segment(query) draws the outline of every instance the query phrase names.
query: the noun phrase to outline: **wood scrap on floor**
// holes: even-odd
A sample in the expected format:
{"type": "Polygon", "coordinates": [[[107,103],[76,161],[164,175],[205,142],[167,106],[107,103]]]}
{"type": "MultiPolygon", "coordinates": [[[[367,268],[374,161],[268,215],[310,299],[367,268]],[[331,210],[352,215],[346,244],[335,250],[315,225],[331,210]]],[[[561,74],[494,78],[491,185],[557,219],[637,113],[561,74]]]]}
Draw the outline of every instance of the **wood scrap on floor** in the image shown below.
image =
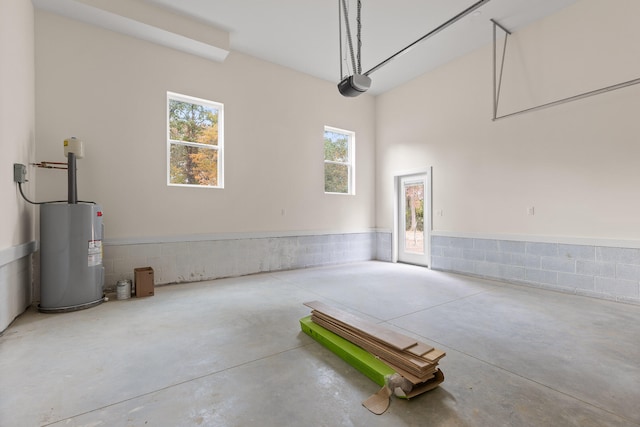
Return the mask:
{"type": "Polygon", "coordinates": [[[384,413],[388,408],[390,404],[390,399],[392,392],[389,387],[383,386],[379,391],[368,398],[362,402],[363,407],[364,406],[376,415],[380,415],[384,413]]]}
{"type": "MultiPolygon", "coordinates": [[[[445,356],[445,352],[441,351],[407,336],[318,301],[303,303],[312,309],[311,316],[312,322],[329,331],[360,347],[378,358],[391,368],[397,373],[388,378],[388,383],[382,388],[388,388],[389,395],[394,394],[399,397],[410,398],[437,387],[444,380],[444,376],[437,366],[440,359],[445,356]]],[[[380,401],[386,392],[380,391],[363,403],[371,412],[378,413],[384,405],[380,401]]]]}

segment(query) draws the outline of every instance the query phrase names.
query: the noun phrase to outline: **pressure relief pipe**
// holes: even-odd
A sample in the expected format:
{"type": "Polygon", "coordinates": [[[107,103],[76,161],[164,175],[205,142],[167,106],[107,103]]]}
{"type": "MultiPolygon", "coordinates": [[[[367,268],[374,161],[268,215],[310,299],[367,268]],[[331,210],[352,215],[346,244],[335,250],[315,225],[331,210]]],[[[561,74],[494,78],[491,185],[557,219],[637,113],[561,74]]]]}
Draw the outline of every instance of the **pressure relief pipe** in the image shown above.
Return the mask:
{"type": "Polygon", "coordinates": [[[77,204],[77,185],[76,162],[76,155],[72,152],[67,153],[68,159],[68,204],[77,204]]]}
{"type": "Polygon", "coordinates": [[[64,153],[68,160],[67,162],[68,182],[68,204],[78,204],[77,187],[77,177],[76,160],[84,158],[84,145],[82,141],[75,137],[71,137],[64,140],[64,153]]]}

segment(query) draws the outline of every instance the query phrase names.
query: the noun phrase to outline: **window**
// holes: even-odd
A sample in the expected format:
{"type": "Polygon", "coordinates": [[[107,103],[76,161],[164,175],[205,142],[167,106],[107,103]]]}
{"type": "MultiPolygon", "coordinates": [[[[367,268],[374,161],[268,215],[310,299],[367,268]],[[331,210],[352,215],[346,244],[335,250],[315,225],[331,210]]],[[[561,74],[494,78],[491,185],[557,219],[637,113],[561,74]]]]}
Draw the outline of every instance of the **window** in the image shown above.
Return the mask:
{"type": "Polygon", "coordinates": [[[353,132],[325,126],[324,135],[324,149],[325,193],[350,194],[355,194],[355,133],[353,132]]]}
{"type": "Polygon", "coordinates": [[[218,188],[223,188],[223,104],[169,92],[167,92],[167,115],[168,119],[167,134],[167,152],[168,159],[167,184],[172,185],[218,188]]]}

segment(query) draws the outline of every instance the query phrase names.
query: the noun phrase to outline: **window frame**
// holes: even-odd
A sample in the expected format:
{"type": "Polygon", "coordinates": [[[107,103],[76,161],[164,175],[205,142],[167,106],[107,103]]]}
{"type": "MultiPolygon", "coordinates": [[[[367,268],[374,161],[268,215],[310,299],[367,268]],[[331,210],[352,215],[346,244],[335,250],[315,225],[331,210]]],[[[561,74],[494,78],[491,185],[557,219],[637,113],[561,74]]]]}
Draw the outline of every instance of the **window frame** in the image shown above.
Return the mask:
{"type": "Polygon", "coordinates": [[[219,102],[209,100],[173,92],[167,91],[166,106],[166,141],[167,139],[166,152],[167,159],[166,166],[166,178],[167,186],[178,187],[224,189],[224,104],[219,102]],[[170,100],[200,105],[218,110],[218,136],[217,145],[204,144],[193,142],[174,140],[170,139],[170,100]],[[217,160],[217,185],[184,184],[171,182],[171,147],[173,144],[208,149],[217,151],[218,155],[217,160]]]}
{"type": "MultiPolygon", "coordinates": [[[[323,168],[323,185],[326,189],[326,165],[331,164],[346,165],[348,170],[348,177],[347,192],[332,192],[324,191],[325,194],[336,195],[355,195],[356,193],[355,169],[356,165],[355,158],[355,145],[356,133],[353,131],[325,125],[323,135],[323,145],[324,143],[324,135],[328,132],[338,133],[347,136],[348,140],[348,162],[340,162],[324,159],[323,168]]],[[[324,149],[323,151],[323,158],[324,156],[324,149]]]]}

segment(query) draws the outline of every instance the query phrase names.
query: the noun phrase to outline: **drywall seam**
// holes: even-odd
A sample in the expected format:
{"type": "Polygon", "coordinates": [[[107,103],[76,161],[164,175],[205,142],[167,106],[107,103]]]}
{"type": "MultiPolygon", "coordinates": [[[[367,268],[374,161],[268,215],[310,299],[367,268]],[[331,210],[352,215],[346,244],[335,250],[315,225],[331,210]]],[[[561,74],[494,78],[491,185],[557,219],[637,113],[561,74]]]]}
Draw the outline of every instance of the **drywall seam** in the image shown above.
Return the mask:
{"type": "Polygon", "coordinates": [[[107,246],[134,245],[139,244],[169,243],[186,242],[210,241],[229,240],[252,239],[274,238],[304,236],[314,236],[344,234],[376,233],[376,229],[361,229],[363,230],[335,231],[311,231],[313,230],[301,231],[271,232],[248,232],[226,233],[201,234],[191,235],[161,236],[123,238],[104,239],[103,244],[107,246]]]}

